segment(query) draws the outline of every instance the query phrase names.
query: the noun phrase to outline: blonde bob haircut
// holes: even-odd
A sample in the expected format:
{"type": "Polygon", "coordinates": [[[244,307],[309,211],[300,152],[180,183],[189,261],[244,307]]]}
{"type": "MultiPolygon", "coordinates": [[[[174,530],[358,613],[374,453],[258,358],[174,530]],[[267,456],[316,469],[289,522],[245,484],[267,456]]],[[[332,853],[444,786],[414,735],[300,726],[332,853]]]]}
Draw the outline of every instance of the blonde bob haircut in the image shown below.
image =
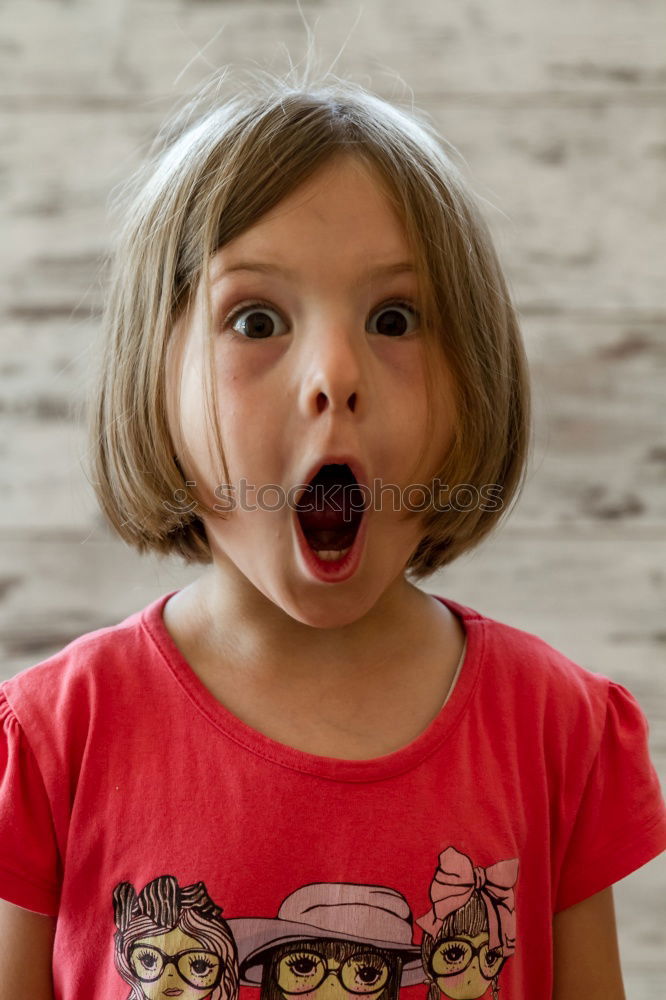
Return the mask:
{"type": "MultiPolygon", "coordinates": [[[[115,204],[120,213],[104,311],[101,353],[89,397],[89,478],[106,519],[119,536],[142,553],[179,554],[188,564],[213,562],[202,516],[227,516],[207,505],[182,472],[187,460],[170,434],[167,405],[167,351],[173,327],[202,284],[209,352],[204,392],[225,484],[230,483],[217,414],[208,265],[212,254],[251,226],[335,156],[350,153],[371,171],[400,216],[415,262],[426,363],[427,400],[443,390],[437,363],[445,358],[454,383],[454,432],[439,464],[412,493],[407,517],[421,518],[422,536],[404,569],[417,581],[476,546],[502,519],[523,488],[530,440],[530,389],[528,367],[516,312],[487,226],[446,143],[424,113],[378,97],[359,84],[329,73],[312,78],[308,67],[297,80],[293,69],[281,76],[262,68],[244,69],[230,96],[221,96],[228,66],[169,119],[156,137],[143,164],[119,190],[115,204]],[[447,494],[428,493],[434,479],[447,494]]],[[[427,445],[445,432],[434,425],[429,404],[429,431],[413,471],[418,472],[427,445]]]]}

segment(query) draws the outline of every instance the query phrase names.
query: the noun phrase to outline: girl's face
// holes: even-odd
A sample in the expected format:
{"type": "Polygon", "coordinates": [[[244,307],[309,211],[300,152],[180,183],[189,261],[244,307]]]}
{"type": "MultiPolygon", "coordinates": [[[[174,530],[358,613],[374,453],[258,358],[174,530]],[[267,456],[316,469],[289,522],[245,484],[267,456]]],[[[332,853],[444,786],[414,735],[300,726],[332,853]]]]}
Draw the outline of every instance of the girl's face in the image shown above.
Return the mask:
{"type": "Polygon", "coordinates": [[[475,1000],[485,995],[493,977],[497,975],[503,963],[502,957],[499,952],[488,949],[489,934],[485,931],[473,937],[464,933],[459,934],[454,938],[440,940],[430,958],[430,971],[443,995],[454,1000],[475,1000]]]}
{"type": "Polygon", "coordinates": [[[278,954],[272,956],[269,975],[285,1000],[385,1000],[387,984],[391,978],[391,964],[379,950],[370,945],[351,942],[335,942],[332,948],[326,941],[304,942],[280,949],[278,954]]]}
{"type": "MultiPolygon", "coordinates": [[[[214,351],[220,425],[236,507],[225,519],[203,516],[215,563],[234,576],[239,585],[249,582],[292,617],[312,626],[336,627],[359,619],[401,575],[421,536],[417,522],[398,522],[399,505],[389,498],[365,511],[367,533],[358,567],[352,576],[336,584],[320,581],[307,566],[299,547],[295,517],[296,486],[304,486],[312,466],[332,453],[352,454],[364,464],[368,483],[394,484],[401,492],[409,483],[409,471],[426,437],[424,333],[418,322],[417,276],[410,270],[380,274],[380,268],[413,260],[401,224],[374,177],[356,160],[344,155],[334,160],[213,257],[211,268],[214,351]],[[260,271],[237,265],[264,265],[260,271]],[[291,488],[292,503],[283,502],[291,488]]],[[[181,457],[187,479],[194,480],[208,503],[224,506],[231,493],[217,480],[206,442],[208,425],[201,384],[206,357],[199,290],[192,312],[177,322],[169,352],[171,429],[180,421],[186,452],[181,457]],[[181,390],[180,411],[172,412],[178,382],[181,390]]],[[[441,387],[434,400],[437,433],[429,440],[426,471],[431,476],[451,443],[453,412],[451,377],[442,362],[441,387]]]]}
{"type": "Polygon", "coordinates": [[[180,929],[176,928],[166,933],[143,938],[132,946],[129,958],[130,966],[141,985],[144,995],[149,1000],[161,1000],[166,996],[178,997],[182,1000],[201,1000],[208,997],[220,980],[222,971],[222,960],[180,929]]]}

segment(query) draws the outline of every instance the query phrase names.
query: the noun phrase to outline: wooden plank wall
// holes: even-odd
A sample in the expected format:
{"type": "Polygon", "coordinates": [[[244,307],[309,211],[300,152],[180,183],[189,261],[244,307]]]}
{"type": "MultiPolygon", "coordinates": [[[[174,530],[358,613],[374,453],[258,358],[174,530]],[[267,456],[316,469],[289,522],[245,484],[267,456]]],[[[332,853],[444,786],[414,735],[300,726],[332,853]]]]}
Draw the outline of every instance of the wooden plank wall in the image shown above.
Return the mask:
{"type": "MultiPolygon", "coordinates": [[[[423,585],[541,636],[577,661],[630,687],[649,716],[651,749],[661,775],[666,774],[666,494],[664,221],[666,201],[666,8],[657,0],[573,3],[484,2],[300,0],[325,68],[343,48],[336,69],[390,97],[409,102],[410,93],[467,161],[469,178],[494,233],[520,313],[534,380],[536,445],[528,486],[508,523],[480,549],[423,585]]],[[[96,346],[105,276],[99,266],[109,242],[107,200],[113,188],[128,175],[168,110],[216,65],[251,61],[281,69],[303,57],[305,34],[297,3],[172,0],[23,2],[4,3],[0,28],[0,181],[2,185],[0,417],[1,476],[0,671],[7,677],[47,656],[81,633],[117,621],[167,590],[184,586],[199,573],[178,563],[139,558],[110,535],[81,468],[85,455],[82,404],[96,346]]],[[[617,885],[618,920],[628,997],[645,1000],[665,995],[666,862],[661,858],[617,885]]]]}

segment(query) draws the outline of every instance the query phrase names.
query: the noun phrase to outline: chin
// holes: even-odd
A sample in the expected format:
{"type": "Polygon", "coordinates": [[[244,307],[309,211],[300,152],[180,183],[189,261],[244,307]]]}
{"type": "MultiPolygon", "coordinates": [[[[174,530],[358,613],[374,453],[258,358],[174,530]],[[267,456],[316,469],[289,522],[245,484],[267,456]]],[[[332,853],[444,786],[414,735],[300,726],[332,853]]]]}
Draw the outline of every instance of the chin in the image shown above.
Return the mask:
{"type": "Polygon", "coordinates": [[[358,594],[347,594],[328,592],[322,589],[318,594],[304,596],[300,600],[296,597],[284,602],[275,602],[281,607],[285,614],[307,626],[320,629],[339,629],[359,621],[377,603],[371,599],[360,600],[358,594]]]}

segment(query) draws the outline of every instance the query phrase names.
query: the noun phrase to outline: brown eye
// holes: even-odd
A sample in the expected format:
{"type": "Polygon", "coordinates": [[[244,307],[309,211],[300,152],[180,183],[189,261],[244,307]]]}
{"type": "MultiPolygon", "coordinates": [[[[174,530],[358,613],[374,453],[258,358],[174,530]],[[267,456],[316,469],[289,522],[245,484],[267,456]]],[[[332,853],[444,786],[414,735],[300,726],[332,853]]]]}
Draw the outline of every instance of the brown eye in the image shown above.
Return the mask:
{"type": "Polygon", "coordinates": [[[298,974],[303,975],[311,975],[316,967],[316,962],[312,958],[306,957],[301,957],[287,962],[288,966],[298,974]]]}
{"type": "Polygon", "coordinates": [[[370,964],[359,964],[355,971],[356,978],[361,986],[371,986],[377,983],[380,978],[382,970],[377,968],[370,964]]]}
{"type": "Polygon", "coordinates": [[[236,309],[226,318],[225,327],[229,327],[246,339],[274,339],[276,327],[281,321],[277,312],[267,304],[262,302],[252,302],[236,309]],[[278,323],[275,322],[274,317],[278,317],[278,323]],[[245,314],[245,319],[241,319],[245,314]]]}
{"type": "MultiPolygon", "coordinates": [[[[224,326],[231,329],[245,339],[274,339],[285,331],[278,328],[282,322],[277,311],[268,304],[260,301],[243,304],[232,312],[225,320],[224,326]]],[[[371,326],[370,331],[385,336],[400,338],[418,328],[419,312],[409,303],[402,300],[385,304],[372,315],[379,318],[375,328],[371,326]]]]}
{"type": "Polygon", "coordinates": [[[409,326],[409,321],[405,317],[404,313],[408,313],[413,325],[413,329],[418,328],[418,311],[408,303],[403,301],[398,301],[385,304],[372,315],[379,317],[376,328],[369,331],[392,337],[401,337],[413,331],[405,328],[409,326]]]}

